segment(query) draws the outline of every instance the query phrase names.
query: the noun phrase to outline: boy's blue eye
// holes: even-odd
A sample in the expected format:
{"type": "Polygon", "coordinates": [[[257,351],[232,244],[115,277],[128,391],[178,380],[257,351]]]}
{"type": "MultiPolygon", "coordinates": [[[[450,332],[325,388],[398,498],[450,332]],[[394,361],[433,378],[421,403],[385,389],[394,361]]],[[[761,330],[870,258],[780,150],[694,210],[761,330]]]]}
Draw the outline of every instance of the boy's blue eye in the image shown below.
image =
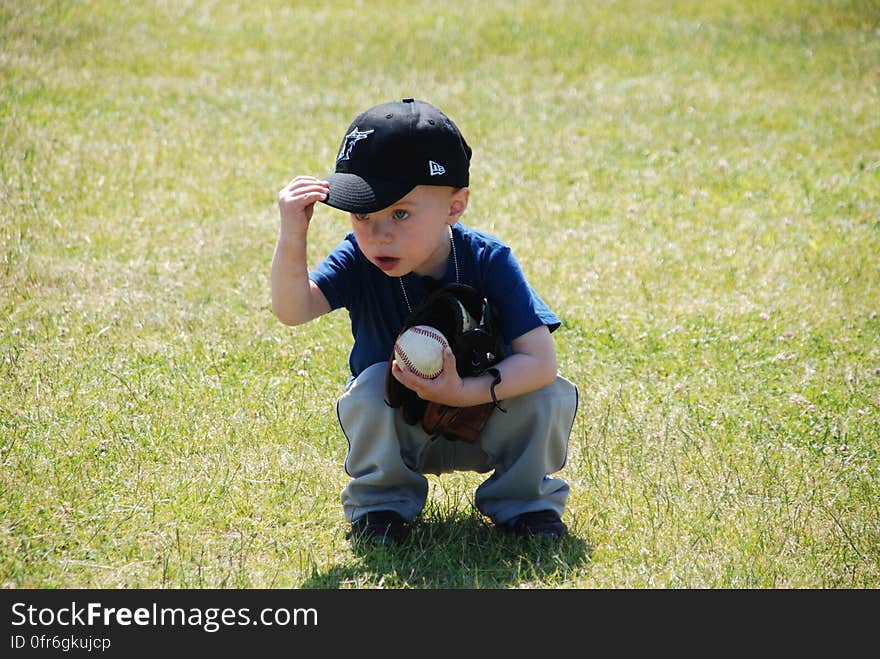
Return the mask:
{"type": "Polygon", "coordinates": [[[401,210],[396,210],[394,213],[394,218],[397,220],[402,220],[406,219],[409,215],[407,211],[401,210]]]}
{"type": "Polygon", "coordinates": [[[370,218],[368,214],[361,214],[357,213],[355,214],[354,215],[355,219],[359,221],[365,221],[370,218]]]}

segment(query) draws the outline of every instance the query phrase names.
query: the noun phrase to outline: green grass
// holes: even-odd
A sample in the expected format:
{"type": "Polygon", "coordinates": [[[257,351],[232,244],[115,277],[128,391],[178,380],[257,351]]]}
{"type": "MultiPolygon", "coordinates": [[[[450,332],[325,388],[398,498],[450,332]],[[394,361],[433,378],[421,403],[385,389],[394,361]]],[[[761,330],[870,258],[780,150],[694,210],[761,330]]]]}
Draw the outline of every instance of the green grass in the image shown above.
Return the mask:
{"type": "MultiPolygon", "coordinates": [[[[0,2],[0,583],[3,587],[620,588],[880,588],[880,6],[874,0],[725,2],[310,2],[0,2]],[[431,477],[431,498],[411,543],[389,551],[352,549],[339,502],[346,445],[333,411],[346,374],[350,337],[344,312],[292,330],[277,322],[269,306],[269,265],[277,231],[276,192],[297,173],[328,174],[345,125],[365,106],[407,95],[432,100],[451,115],[475,148],[468,224],[498,234],[512,245],[529,279],[565,322],[555,336],[562,373],[580,385],[581,403],[562,476],[573,486],[565,517],[574,536],[557,549],[518,543],[494,533],[471,505],[477,474],[431,477]]],[[[322,206],[314,219],[309,253],[315,264],[348,230],[343,215],[322,206]]]]}

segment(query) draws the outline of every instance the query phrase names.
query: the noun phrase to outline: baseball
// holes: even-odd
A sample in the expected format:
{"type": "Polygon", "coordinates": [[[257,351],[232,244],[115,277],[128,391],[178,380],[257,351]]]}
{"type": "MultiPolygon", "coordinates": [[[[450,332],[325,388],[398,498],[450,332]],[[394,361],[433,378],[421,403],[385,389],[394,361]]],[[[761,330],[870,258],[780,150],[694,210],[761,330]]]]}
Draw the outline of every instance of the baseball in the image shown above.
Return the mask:
{"type": "Polygon", "coordinates": [[[434,327],[423,325],[418,325],[409,328],[400,334],[395,344],[394,353],[397,360],[421,378],[433,379],[439,376],[443,369],[443,353],[448,346],[448,342],[442,333],[434,327]]]}

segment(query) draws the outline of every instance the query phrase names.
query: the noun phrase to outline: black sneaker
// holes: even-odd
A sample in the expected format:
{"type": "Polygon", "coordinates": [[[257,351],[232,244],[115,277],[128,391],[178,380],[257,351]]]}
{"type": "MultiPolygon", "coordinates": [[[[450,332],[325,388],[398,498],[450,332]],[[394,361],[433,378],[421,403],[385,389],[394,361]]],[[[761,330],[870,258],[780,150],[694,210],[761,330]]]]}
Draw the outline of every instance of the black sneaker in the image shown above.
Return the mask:
{"type": "Polygon", "coordinates": [[[525,538],[534,537],[545,540],[554,541],[560,540],[568,534],[568,528],[556,512],[551,510],[542,510],[522,514],[504,526],[516,536],[525,538]]]}
{"type": "Polygon", "coordinates": [[[352,524],[352,539],[364,541],[375,544],[391,544],[403,540],[408,533],[409,527],[405,519],[395,511],[387,510],[369,511],[352,524]]]}

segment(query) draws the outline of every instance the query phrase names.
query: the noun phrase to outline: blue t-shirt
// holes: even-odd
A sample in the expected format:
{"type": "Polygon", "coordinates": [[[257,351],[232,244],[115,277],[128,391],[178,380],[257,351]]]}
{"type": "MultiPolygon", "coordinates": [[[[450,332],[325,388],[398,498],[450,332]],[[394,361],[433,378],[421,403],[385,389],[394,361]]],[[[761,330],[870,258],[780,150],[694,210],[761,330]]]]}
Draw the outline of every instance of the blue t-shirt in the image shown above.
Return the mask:
{"type": "MultiPolygon", "coordinates": [[[[353,233],[349,233],[339,245],[309,275],[323,293],[332,309],[346,308],[349,313],[354,341],[349,358],[351,373],[355,377],[372,364],[389,360],[396,337],[411,310],[418,306],[428,294],[420,276],[411,273],[401,278],[389,276],[368,261],[359,248],[353,233]]],[[[450,253],[446,272],[440,281],[445,284],[456,282],[456,259],[458,263],[458,282],[475,287],[499,312],[499,327],[506,344],[541,325],[546,325],[551,332],[559,327],[560,321],[528,283],[517,261],[508,246],[494,236],[463,225],[459,222],[452,226],[454,253],[450,253]]]]}

